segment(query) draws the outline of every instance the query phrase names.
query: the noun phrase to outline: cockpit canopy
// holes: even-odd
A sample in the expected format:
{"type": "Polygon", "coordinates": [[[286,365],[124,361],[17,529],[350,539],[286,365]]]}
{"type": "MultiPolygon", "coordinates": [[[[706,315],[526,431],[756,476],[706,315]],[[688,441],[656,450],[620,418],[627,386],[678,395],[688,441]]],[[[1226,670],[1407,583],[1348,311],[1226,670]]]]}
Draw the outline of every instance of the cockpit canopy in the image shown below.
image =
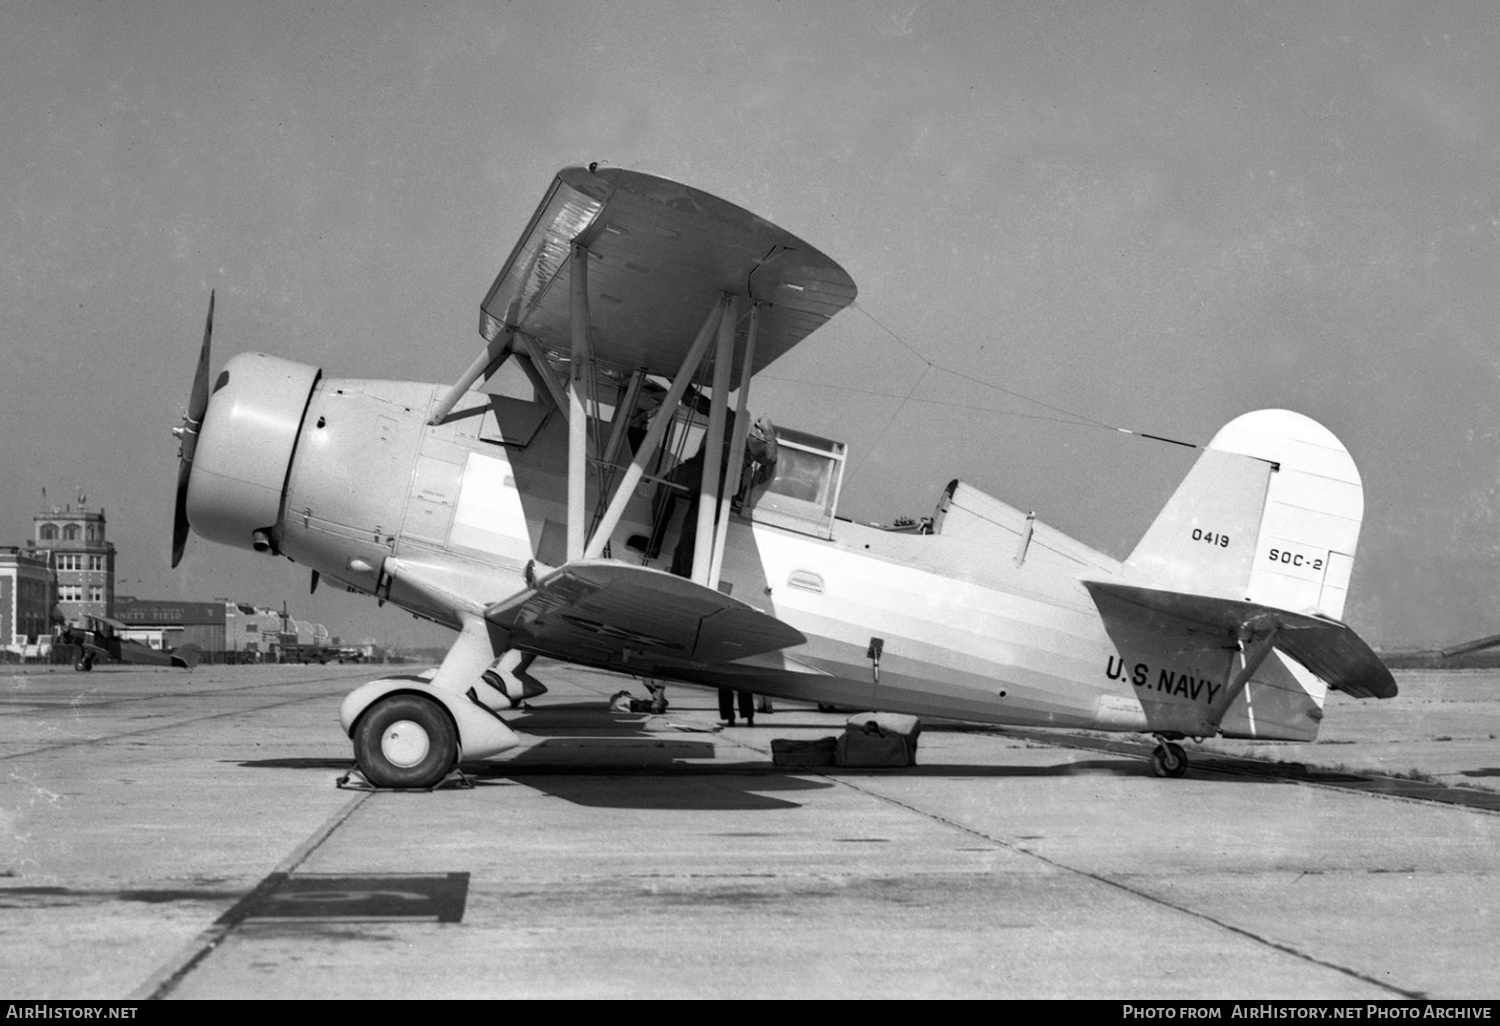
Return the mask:
{"type": "Polygon", "coordinates": [[[846,456],[846,444],[793,429],[777,426],[778,454],[773,476],[768,482],[753,489],[742,512],[755,521],[824,538],[831,538],[846,456]]]}

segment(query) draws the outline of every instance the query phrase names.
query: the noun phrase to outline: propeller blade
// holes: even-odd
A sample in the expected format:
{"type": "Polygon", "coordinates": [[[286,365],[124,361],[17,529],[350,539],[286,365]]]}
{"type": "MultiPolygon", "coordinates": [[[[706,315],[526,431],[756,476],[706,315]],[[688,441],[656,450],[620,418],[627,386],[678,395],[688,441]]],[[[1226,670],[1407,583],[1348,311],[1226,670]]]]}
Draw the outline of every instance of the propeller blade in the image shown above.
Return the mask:
{"type": "Polygon", "coordinates": [[[179,564],[184,554],[189,528],[186,507],[188,482],[191,470],[190,462],[180,461],[176,493],[173,542],[171,567],[175,569],[179,564]]]}
{"type": "Polygon", "coordinates": [[[189,403],[188,416],[195,424],[200,424],[207,407],[209,397],[208,380],[210,369],[210,348],[215,297],[215,290],[211,290],[210,299],[198,364],[189,403]]]}
{"type": "Polygon", "coordinates": [[[187,514],[187,492],[198,433],[208,406],[212,324],[215,298],[215,292],[211,290],[209,306],[197,368],[183,424],[176,432],[181,442],[175,508],[171,567],[176,568],[182,559],[190,526],[187,514]]]}

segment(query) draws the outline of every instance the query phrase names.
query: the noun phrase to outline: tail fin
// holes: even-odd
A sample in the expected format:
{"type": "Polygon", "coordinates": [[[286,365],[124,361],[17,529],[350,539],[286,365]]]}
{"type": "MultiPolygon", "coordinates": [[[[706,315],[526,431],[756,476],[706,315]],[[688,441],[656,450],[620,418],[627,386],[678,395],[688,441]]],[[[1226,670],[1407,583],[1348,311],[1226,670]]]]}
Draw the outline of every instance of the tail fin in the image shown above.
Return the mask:
{"type": "Polygon", "coordinates": [[[1341,619],[1363,514],[1363,488],[1352,458],[1334,435],[1311,418],[1285,410],[1263,410],[1241,415],[1218,432],[1125,563],[1129,581],[1152,588],[1252,602],[1265,606],[1341,619]]]}

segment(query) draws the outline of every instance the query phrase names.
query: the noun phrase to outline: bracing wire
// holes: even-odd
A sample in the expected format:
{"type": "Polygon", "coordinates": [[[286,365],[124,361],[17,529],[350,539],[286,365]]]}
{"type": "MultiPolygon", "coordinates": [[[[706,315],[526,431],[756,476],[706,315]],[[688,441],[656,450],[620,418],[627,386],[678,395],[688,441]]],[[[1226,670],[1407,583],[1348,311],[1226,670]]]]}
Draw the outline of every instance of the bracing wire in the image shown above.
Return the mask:
{"type": "Polygon", "coordinates": [[[1088,416],[1044,401],[936,363],[929,359],[892,329],[875,317],[856,301],[852,306],[862,314],[873,324],[888,335],[928,367],[1006,395],[1039,406],[1083,424],[1104,428],[1112,427],[1088,416]]]}
{"type": "Polygon", "coordinates": [[[898,405],[866,453],[876,448],[903,408],[909,403],[918,403],[979,411],[1023,418],[1095,428],[1190,448],[1203,448],[1200,444],[1110,424],[1089,416],[948,367],[931,360],[894,330],[874,316],[856,301],[851,305],[877,327],[923,363],[924,370],[910,389],[903,395],[826,382],[817,382],[763,375],[769,379],[790,381],[854,393],[900,399],[898,405]],[[1041,408],[1048,413],[1028,413],[939,399],[916,397],[914,393],[930,371],[937,371],[1041,408]]]}
{"type": "Polygon", "coordinates": [[[878,448],[886,433],[927,374],[933,367],[932,363],[927,363],[922,372],[905,395],[877,434],[872,444],[864,448],[864,452],[859,462],[849,470],[848,477],[851,482],[858,471],[868,459],[870,454],[878,448]]]}

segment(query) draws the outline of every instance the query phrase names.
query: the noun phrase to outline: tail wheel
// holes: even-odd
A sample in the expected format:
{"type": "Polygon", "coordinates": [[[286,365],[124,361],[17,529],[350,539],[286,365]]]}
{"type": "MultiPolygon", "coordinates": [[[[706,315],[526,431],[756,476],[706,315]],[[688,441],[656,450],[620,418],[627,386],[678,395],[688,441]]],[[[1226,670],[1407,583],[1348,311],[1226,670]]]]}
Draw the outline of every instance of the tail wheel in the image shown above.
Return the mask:
{"type": "Polygon", "coordinates": [[[1186,773],[1188,766],[1188,758],[1180,745],[1168,742],[1160,745],[1153,751],[1151,758],[1153,772],[1160,777],[1180,778],[1186,773]]]}
{"type": "Polygon", "coordinates": [[[353,732],[354,751],[359,768],[371,783],[378,787],[425,788],[437,785],[458,761],[457,731],[447,712],[437,703],[421,695],[399,694],[380,699],[362,714],[353,732]]]}

